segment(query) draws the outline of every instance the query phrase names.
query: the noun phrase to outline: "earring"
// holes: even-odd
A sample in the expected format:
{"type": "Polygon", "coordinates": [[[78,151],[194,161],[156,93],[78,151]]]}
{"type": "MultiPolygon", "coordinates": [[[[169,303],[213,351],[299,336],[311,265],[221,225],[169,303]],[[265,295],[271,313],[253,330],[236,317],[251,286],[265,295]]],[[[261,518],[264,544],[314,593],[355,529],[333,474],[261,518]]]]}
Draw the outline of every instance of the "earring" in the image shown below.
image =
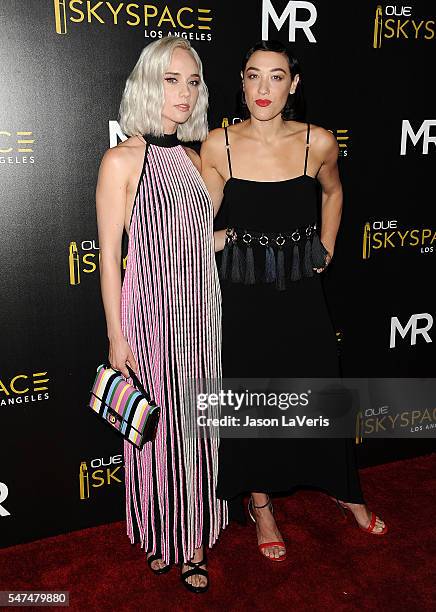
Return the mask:
{"type": "Polygon", "coordinates": [[[289,92],[287,100],[285,106],[282,111],[282,117],[285,117],[290,118],[289,115],[293,110],[295,102],[295,92],[293,93],[289,92]]]}

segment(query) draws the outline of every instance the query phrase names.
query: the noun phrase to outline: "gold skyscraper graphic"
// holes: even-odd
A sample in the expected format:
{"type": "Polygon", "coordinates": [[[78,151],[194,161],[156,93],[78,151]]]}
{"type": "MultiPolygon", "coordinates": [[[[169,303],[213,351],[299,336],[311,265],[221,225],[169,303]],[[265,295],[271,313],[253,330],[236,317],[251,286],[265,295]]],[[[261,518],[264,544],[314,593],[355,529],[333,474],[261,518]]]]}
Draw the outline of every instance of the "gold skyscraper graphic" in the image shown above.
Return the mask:
{"type": "Polygon", "coordinates": [[[360,445],[363,441],[363,418],[362,411],[359,411],[357,415],[356,416],[356,424],[355,439],[355,443],[360,445]]]}
{"type": "Polygon", "coordinates": [[[82,461],[80,465],[79,474],[80,499],[84,500],[90,498],[89,479],[88,470],[86,462],[82,461]]]}
{"type": "Polygon", "coordinates": [[[54,0],[54,4],[55,22],[56,32],[59,34],[67,34],[66,15],[66,0],[54,0]]]}
{"type": "Polygon", "coordinates": [[[382,6],[378,5],[376,9],[374,24],[374,28],[373,47],[376,48],[380,48],[382,43],[383,18],[382,6]]]}
{"type": "Polygon", "coordinates": [[[371,223],[367,222],[364,227],[363,240],[363,259],[367,259],[370,257],[371,247],[371,229],[370,224],[371,223]]]}
{"type": "Polygon", "coordinates": [[[80,283],[80,263],[78,251],[76,242],[72,241],[69,246],[69,269],[70,285],[76,285],[80,283]]]}

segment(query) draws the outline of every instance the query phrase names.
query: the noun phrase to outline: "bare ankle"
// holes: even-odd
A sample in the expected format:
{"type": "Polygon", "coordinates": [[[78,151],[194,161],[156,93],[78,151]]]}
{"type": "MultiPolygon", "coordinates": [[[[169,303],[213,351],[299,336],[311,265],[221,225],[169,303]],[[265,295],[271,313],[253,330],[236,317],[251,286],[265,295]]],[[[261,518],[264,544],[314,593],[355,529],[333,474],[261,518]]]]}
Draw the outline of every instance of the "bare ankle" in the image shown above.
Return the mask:
{"type": "Polygon", "coordinates": [[[254,507],[266,507],[268,504],[270,500],[269,495],[268,495],[264,493],[252,493],[251,496],[253,503],[254,507]]]}

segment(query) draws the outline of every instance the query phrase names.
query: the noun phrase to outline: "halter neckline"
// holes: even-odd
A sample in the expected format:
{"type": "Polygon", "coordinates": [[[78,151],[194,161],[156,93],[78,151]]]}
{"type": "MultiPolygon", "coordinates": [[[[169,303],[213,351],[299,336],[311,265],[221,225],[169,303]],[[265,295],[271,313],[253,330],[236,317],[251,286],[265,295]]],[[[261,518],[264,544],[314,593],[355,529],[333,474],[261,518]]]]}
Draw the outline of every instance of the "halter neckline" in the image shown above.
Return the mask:
{"type": "Polygon", "coordinates": [[[148,143],[156,146],[167,147],[173,147],[177,146],[181,144],[179,140],[176,131],[172,134],[164,134],[160,136],[156,136],[151,134],[143,134],[144,140],[148,143]]]}

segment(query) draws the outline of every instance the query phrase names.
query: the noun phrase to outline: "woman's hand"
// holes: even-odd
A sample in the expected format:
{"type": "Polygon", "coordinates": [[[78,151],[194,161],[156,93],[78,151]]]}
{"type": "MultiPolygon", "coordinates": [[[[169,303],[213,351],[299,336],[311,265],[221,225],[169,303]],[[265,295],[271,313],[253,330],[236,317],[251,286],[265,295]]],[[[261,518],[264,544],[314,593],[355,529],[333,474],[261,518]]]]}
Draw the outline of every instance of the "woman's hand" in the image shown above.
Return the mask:
{"type": "Polygon", "coordinates": [[[319,268],[312,268],[318,273],[320,273],[324,271],[330,263],[332,259],[332,255],[328,250],[325,260],[325,264],[323,267],[319,268]]]}
{"type": "Polygon", "coordinates": [[[218,230],[214,232],[214,242],[215,252],[218,252],[223,250],[225,245],[226,237],[226,229],[222,229],[224,230],[218,230]]]}
{"type": "Polygon", "coordinates": [[[131,349],[124,336],[122,335],[110,339],[109,356],[109,362],[111,367],[121,372],[128,379],[130,375],[127,369],[126,364],[138,375],[138,370],[135,358],[131,349]]]}

